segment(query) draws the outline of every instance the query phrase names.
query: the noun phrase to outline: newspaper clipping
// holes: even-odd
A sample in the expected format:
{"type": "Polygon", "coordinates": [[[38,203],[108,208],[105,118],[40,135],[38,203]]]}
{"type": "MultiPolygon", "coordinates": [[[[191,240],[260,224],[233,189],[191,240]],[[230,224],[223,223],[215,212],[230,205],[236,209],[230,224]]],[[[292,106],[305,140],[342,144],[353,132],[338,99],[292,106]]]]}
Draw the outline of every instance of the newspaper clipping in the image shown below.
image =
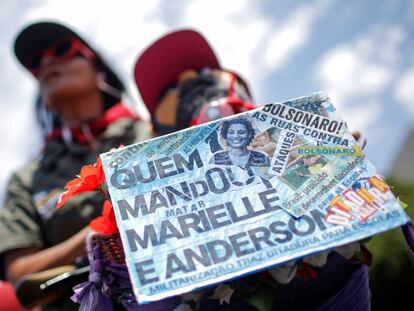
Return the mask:
{"type": "Polygon", "coordinates": [[[387,184],[367,159],[347,128],[346,123],[336,116],[332,103],[324,93],[318,93],[283,103],[272,103],[251,111],[126,147],[101,156],[134,290],[140,303],[158,300],[194,290],[349,243],[404,224],[409,221],[387,184]]]}

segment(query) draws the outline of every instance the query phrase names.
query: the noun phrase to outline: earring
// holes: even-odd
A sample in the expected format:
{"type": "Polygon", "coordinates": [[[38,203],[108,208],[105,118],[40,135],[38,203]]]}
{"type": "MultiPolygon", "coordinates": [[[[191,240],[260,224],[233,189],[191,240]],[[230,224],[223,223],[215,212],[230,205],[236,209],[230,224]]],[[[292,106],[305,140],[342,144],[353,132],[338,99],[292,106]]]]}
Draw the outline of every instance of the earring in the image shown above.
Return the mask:
{"type": "Polygon", "coordinates": [[[102,72],[98,72],[96,76],[96,84],[98,88],[99,89],[103,92],[104,92],[116,98],[121,100],[122,98],[123,93],[121,91],[107,83],[106,80],[106,74],[102,72]]]}

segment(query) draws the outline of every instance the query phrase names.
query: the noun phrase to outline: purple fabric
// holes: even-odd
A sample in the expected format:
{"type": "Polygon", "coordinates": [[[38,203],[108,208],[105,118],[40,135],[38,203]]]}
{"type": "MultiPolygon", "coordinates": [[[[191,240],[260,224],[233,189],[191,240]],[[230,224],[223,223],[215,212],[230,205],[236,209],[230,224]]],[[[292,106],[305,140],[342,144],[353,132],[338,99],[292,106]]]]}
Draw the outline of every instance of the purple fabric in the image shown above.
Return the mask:
{"type": "Polygon", "coordinates": [[[154,311],[173,310],[178,303],[178,300],[174,298],[164,300],[144,305],[138,305],[133,292],[129,277],[128,271],[126,266],[115,263],[110,263],[102,259],[98,245],[92,248],[88,242],[88,256],[91,263],[91,270],[89,276],[89,280],[74,287],[74,294],[71,298],[74,302],[80,304],[79,310],[84,311],[92,311],[96,310],[103,311],[114,311],[114,304],[122,305],[126,311],[154,311]]]}
{"type": "MultiPolygon", "coordinates": [[[[307,282],[297,278],[287,285],[281,287],[275,291],[276,303],[274,310],[308,310],[327,311],[332,310],[343,311],[350,310],[363,311],[370,310],[370,293],[368,285],[368,278],[367,267],[353,261],[347,260],[333,252],[329,257],[327,264],[318,270],[318,277],[307,282]]],[[[89,258],[91,262],[91,270],[88,282],[77,285],[74,289],[72,300],[80,304],[80,310],[94,310],[113,311],[115,306],[121,305],[126,311],[156,311],[173,310],[179,303],[178,298],[172,298],[144,305],[138,305],[133,292],[126,266],[107,262],[101,258],[99,248],[95,247],[89,253],[89,258]]],[[[232,310],[236,311],[245,310],[254,310],[250,305],[234,296],[230,305],[220,305],[217,300],[203,299],[200,303],[200,310],[232,310]]]]}
{"type": "MultiPolygon", "coordinates": [[[[364,270],[368,269],[357,261],[348,260],[335,252],[331,252],[328,256],[328,262],[322,267],[316,269],[317,274],[317,278],[311,278],[306,282],[301,278],[295,278],[288,284],[282,286],[275,291],[275,303],[274,310],[283,311],[291,311],[318,310],[326,305],[332,306],[336,303],[340,305],[347,300],[341,301],[342,296],[338,296],[349,284],[350,280],[353,280],[354,274],[360,278],[360,282],[368,285],[368,275],[363,275],[359,274],[360,269],[364,270]]],[[[370,295],[368,287],[366,287],[366,293],[360,293],[369,298],[370,295]]],[[[330,310],[326,308],[320,310],[330,310]]],[[[351,306],[348,310],[352,310],[351,306]]]]}
{"type": "Polygon", "coordinates": [[[217,299],[209,299],[211,298],[203,299],[200,303],[200,309],[197,311],[211,311],[215,310],[226,311],[257,311],[257,309],[250,304],[240,299],[241,298],[232,297],[231,301],[230,299],[230,304],[224,303],[221,306],[217,299]]]}
{"type": "Polygon", "coordinates": [[[166,299],[148,304],[138,305],[130,281],[128,271],[126,266],[113,263],[105,264],[104,267],[106,276],[104,283],[103,292],[110,297],[118,297],[117,300],[127,311],[154,311],[173,310],[179,301],[174,298],[166,299]]]}
{"type": "Polygon", "coordinates": [[[340,291],[334,296],[316,309],[315,311],[328,311],[332,310],[339,311],[346,311],[350,310],[357,311],[367,311],[371,310],[371,306],[370,302],[371,296],[369,288],[368,279],[368,268],[364,265],[363,265],[353,273],[350,277],[346,282],[340,291]]]}
{"type": "MultiPolygon", "coordinates": [[[[347,260],[340,255],[333,252],[329,255],[329,259],[326,265],[317,269],[318,275],[316,279],[311,279],[307,282],[300,278],[295,278],[291,283],[282,286],[274,292],[275,298],[275,304],[272,310],[279,311],[303,311],[307,310],[322,311],[346,311],[351,310],[362,311],[366,311],[370,310],[370,292],[368,284],[368,270],[366,266],[351,260],[347,260]]],[[[257,310],[245,302],[236,297],[232,297],[231,304],[220,306],[217,300],[208,300],[201,301],[201,306],[200,311],[207,311],[216,310],[225,311],[257,310]]]]}
{"type": "Polygon", "coordinates": [[[410,250],[414,253],[414,225],[411,223],[407,223],[407,224],[402,226],[401,228],[408,246],[409,246],[410,250]]]}
{"type": "Polygon", "coordinates": [[[80,304],[79,311],[95,310],[112,310],[112,304],[110,298],[106,296],[102,295],[101,291],[102,285],[102,279],[101,275],[102,271],[102,266],[98,256],[94,256],[93,260],[91,264],[91,270],[89,276],[89,280],[76,286],[73,288],[74,294],[71,298],[74,302],[80,304]]]}

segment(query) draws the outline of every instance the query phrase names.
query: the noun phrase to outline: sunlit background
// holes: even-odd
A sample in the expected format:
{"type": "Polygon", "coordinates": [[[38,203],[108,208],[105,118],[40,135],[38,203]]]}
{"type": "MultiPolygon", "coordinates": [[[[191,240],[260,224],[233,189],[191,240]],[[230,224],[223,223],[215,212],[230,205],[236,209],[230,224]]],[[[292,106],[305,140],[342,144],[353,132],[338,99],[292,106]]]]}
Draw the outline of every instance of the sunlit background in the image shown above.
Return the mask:
{"type": "Polygon", "coordinates": [[[177,28],[192,27],[204,33],[219,55],[223,66],[240,72],[250,83],[257,103],[280,101],[322,90],[328,93],[340,114],[352,130],[359,129],[368,140],[367,155],[383,175],[389,174],[397,155],[412,127],[414,116],[414,52],[414,1],[387,0],[383,1],[273,1],[233,0],[141,1],[50,1],[3,0],[0,5],[0,55],[1,67],[0,84],[1,96],[0,131],[2,147],[0,157],[0,201],[3,195],[5,185],[11,171],[39,152],[42,144],[34,121],[33,106],[36,89],[36,82],[16,61],[12,52],[12,42],[17,32],[26,24],[38,19],[51,18],[62,21],[72,26],[91,43],[105,54],[129,85],[130,92],[138,104],[140,100],[132,80],[132,66],[139,52],[153,40],[166,32],[177,28]]]}

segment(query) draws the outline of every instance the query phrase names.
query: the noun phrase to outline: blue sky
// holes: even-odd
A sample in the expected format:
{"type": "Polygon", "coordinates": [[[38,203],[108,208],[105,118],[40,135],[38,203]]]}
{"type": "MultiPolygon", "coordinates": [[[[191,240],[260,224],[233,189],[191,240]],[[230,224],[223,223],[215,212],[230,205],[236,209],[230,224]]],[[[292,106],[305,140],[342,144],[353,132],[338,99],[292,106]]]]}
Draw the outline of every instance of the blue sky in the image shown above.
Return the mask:
{"type": "Polygon", "coordinates": [[[60,20],[74,27],[109,59],[128,83],[132,96],[137,102],[136,106],[143,110],[132,80],[132,66],[139,52],[154,39],[173,29],[188,27],[195,28],[204,33],[220,57],[223,66],[240,72],[250,83],[257,103],[281,101],[323,90],[330,96],[340,115],[352,130],[359,129],[368,140],[367,155],[382,174],[386,175],[390,170],[396,155],[404,140],[413,126],[414,110],[414,1],[386,0],[381,1],[367,0],[332,1],[318,0],[307,1],[201,0],[171,1],[99,1],[3,0],[0,5],[0,59],[2,71],[0,78],[0,137],[3,147],[0,156],[0,200],[11,171],[21,166],[41,150],[41,142],[32,114],[36,83],[15,60],[12,51],[13,38],[22,26],[34,20],[49,18],[60,20]]]}

